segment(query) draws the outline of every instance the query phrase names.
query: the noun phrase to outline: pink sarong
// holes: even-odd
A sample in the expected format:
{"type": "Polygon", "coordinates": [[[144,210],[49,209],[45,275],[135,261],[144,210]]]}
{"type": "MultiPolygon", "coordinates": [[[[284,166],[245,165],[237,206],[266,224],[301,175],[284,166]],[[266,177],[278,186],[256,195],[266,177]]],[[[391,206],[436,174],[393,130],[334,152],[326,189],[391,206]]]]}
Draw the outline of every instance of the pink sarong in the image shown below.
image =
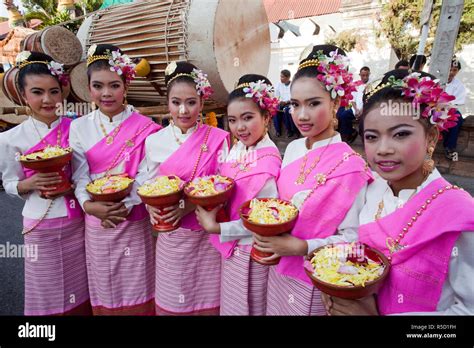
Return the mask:
{"type": "MultiPolygon", "coordinates": [[[[70,194],[58,199],[63,200],[68,212],[68,217],[48,219],[48,216],[36,227],[24,236],[25,248],[30,253],[34,251],[37,255],[25,258],[25,315],[91,315],[91,310],[88,290],[84,240],[84,223],[82,211],[74,195],[70,194]]],[[[57,146],[58,133],[62,132],[58,144],[64,148],[69,147],[69,135],[70,119],[63,118],[58,126],[53,129],[37,144],[24,153],[27,154],[42,150],[47,145],[57,146]]],[[[24,228],[28,229],[36,225],[39,220],[24,218],[24,228]]],[[[27,179],[36,173],[32,170],[22,168],[27,179]]],[[[67,175],[71,175],[70,163],[65,169],[67,175]]]]}
{"type": "MultiPolygon", "coordinates": [[[[156,284],[155,299],[157,315],[215,315],[219,314],[220,298],[221,260],[220,255],[213,247],[209,240],[209,234],[203,231],[196,219],[194,211],[183,218],[181,228],[169,233],[162,233],[158,236],[156,246],[156,284]]],[[[229,138],[228,133],[220,129],[207,126],[201,126],[164,162],[160,164],[159,171],[161,175],[176,175],[185,181],[190,180],[194,167],[197,162],[195,177],[217,174],[219,153],[225,140],[229,138]],[[202,153],[199,163],[197,161],[202,145],[207,137],[207,151],[202,153]]]]}

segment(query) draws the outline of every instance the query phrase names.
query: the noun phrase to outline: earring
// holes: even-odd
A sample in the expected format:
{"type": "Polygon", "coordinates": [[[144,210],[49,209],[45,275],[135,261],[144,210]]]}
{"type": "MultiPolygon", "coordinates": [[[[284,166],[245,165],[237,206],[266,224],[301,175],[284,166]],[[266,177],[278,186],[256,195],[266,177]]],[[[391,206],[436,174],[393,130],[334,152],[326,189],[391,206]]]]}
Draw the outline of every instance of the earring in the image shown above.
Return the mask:
{"type": "Polygon", "coordinates": [[[96,103],[92,101],[90,104],[92,111],[96,110],[97,108],[96,104],[94,104],[96,103]]]}
{"type": "Polygon", "coordinates": [[[426,158],[424,161],[422,168],[422,172],[424,176],[428,176],[433,171],[435,164],[433,159],[432,158],[434,151],[435,150],[433,146],[430,146],[427,152],[426,158]]]}
{"type": "Polygon", "coordinates": [[[128,105],[127,96],[125,93],[124,98],[123,105],[126,106],[128,105]]]}
{"type": "Polygon", "coordinates": [[[233,135],[232,134],[233,143],[234,145],[238,143],[238,138],[233,135]]]}
{"type": "Polygon", "coordinates": [[[27,105],[25,108],[25,111],[26,115],[31,116],[32,112],[31,108],[27,105]]]}

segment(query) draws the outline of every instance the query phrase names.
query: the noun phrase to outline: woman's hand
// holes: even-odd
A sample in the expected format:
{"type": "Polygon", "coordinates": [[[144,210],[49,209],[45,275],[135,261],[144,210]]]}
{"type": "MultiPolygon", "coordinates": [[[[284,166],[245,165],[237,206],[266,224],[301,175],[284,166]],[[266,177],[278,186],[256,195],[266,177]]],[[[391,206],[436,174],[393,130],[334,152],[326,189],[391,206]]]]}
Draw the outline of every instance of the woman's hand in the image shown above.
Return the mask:
{"type": "Polygon", "coordinates": [[[60,184],[63,180],[59,173],[55,172],[53,173],[37,173],[28,178],[23,180],[19,182],[17,187],[19,194],[24,194],[34,190],[52,191],[56,189],[55,185],[60,184]]]}
{"type": "Polygon", "coordinates": [[[216,216],[218,212],[222,207],[224,205],[220,205],[211,211],[208,211],[201,206],[197,206],[195,211],[197,219],[199,223],[203,228],[207,232],[213,234],[220,234],[221,230],[220,229],[220,224],[216,222],[216,216]]]}
{"type": "Polygon", "coordinates": [[[160,217],[161,210],[160,209],[149,205],[145,205],[147,210],[149,213],[150,217],[150,221],[152,225],[154,225],[158,224],[160,217]]]}
{"type": "Polygon", "coordinates": [[[186,200],[181,201],[176,205],[172,206],[161,209],[161,212],[158,213],[159,218],[166,223],[172,223],[173,226],[176,226],[181,219],[188,214],[196,209],[196,205],[192,204],[186,200]],[[184,207],[182,206],[184,201],[184,207]]]}
{"type": "Polygon", "coordinates": [[[50,194],[51,191],[48,191],[43,195],[42,196],[47,199],[54,199],[71,194],[74,195],[75,185],[71,185],[71,187],[68,191],[58,194],[50,194]]]}
{"type": "Polygon", "coordinates": [[[308,247],[307,242],[291,235],[292,234],[286,233],[278,236],[270,237],[261,236],[254,233],[253,235],[256,249],[262,252],[279,254],[277,255],[282,256],[303,256],[307,254],[308,247]]]}
{"type": "Polygon", "coordinates": [[[84,211],[88,214],[94,216],[99,219],[103,221],[112,218],[116,223],[125,221],[129,211],[122,202],[117,203],[107,202],[100,202],[86,201],[84,204],[84,211]]]}
{"type": "Polygon", "coordinates": [[[334,297],[330,296],[326,294],[322,293],[322,300],[328,314],[329,315],[339,316],[340,315],[370,315],[375,316],[379,315],[376,302],[374,295],[368,296],[361,299],[355,300],[351,300],[334,297]]]}

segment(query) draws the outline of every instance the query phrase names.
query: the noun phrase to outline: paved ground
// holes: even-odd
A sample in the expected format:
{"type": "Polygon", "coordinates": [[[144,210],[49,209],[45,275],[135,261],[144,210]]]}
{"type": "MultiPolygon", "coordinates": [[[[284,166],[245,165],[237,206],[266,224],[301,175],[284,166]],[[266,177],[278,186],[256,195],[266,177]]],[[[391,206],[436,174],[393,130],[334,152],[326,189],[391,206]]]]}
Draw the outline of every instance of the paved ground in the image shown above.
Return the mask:
{"type": "MultiPolygon", "coordinates": [[[[23,315],[24,282],[23,259],[11,257],[2,257],[0,253],[0,315],[23,315]]],[[[2,190],[0,193],[0,249],[8,245],[20,245],[23,241],[21,234],[21,211],[24,203],[21,200],[12,198],[6,195],[2,190]]],[[[448,175],[443,176],[452,183],[462,187],[474,196],[474,178],[470,178],[448,175]]],[[[278,143],[283,142],[287,143],[287,139],[279,139],[278,143]]]]}

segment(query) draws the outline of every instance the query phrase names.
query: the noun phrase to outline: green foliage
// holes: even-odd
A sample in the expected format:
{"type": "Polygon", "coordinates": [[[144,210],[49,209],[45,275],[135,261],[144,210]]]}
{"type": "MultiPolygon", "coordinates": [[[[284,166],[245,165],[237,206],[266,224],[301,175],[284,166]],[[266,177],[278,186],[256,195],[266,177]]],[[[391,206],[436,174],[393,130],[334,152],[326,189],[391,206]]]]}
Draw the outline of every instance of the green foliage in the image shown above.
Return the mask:
{"type": "MultiPolygon", "coordinates": [[[[57,0],[22,0],[23,6],[26,9],[24,17],[27,21],[34,19],[38,19],[42,21],[41,26],[37,29],[42,29],[46,27],[57,25],[69,21],[73,19],[67,10],[59,11],[57,10],[58,2],[57,0]]],[[[83,0],[77,4],[75,13],[77,17],[99,9],[103,2],[103,0],[83,0]]],[[[63,26],[75,33],[77,32],[83,20],[79,20],[70,22],[63,26]]]]}
{"type": "MultiPolygon", "coordinates": [[[[412,55],[416,53],[420,37],[419,33],[421,28],[420,21],[424,0],[390,0],[383,5],[379,20],[380,28],[376,30],[377,37],[385,36],[393,48],[399,59],[407,59],[412,55]]],[[[463,46],[474,42],[474,35],[471,29],[474,25],[474,1],[465,1],[464,7],[457,39],[454,51],[459,52],[463,46]]],[[[429,35],[424,52],[431,52],[433,46],[436,30],[439,20],[441,8],[441,0],[435,0],[430,24],[429,35]]]]}
{"type": "Polygon", "coordinates": [[[362,37],[358,34],[351,30],[346,30],[339,33],[333,37],[327,40],[327,44],[332,44],[337,46],[348,52],[352,51],[356,46],[356,44],[361,42],[362,41],[362,37]]]}

